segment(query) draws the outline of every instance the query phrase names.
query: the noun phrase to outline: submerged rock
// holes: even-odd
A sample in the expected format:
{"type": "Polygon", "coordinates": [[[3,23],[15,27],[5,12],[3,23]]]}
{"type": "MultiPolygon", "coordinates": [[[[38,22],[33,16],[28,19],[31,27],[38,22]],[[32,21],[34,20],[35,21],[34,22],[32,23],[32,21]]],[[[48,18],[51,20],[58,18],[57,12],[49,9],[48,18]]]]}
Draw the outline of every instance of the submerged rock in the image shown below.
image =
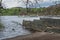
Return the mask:
{"type": "Polygon", "coordinates": [[[0,29],[4,27],[3,24],[0,23],[0,29]]]}
{"type": "Polygon", "coordinates": [[[2,31],[4,27],[3,24],[0,23],[0,31],[2,31]]]}

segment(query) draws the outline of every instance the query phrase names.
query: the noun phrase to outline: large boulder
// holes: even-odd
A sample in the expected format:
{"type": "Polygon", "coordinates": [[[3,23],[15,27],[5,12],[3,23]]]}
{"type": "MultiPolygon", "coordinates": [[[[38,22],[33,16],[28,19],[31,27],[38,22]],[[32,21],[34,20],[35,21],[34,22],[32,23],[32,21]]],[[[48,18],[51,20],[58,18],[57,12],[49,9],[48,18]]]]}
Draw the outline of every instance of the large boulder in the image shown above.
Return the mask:
{"type": "Polygon", "coordinates": [[[28,21],[24,20],[23,22],[23,26],[27,29],[31,31],[35,31],[34,32],[36,31],[43,32],[41,31],[48,32],[60,33],[60,19],[56,19],[46,18],[41,18],[40,20],[28,21]]]}

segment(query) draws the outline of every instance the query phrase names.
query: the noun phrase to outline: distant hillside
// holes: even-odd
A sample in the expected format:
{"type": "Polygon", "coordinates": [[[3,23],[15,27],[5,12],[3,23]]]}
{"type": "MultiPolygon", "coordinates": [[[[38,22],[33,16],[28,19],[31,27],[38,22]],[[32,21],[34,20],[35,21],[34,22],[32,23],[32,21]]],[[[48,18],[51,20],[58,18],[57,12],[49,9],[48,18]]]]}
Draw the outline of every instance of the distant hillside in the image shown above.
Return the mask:
{"type": "Polygon", "coordinates": [[[57,5],[53,5],[49,7],[44,10],[44,15],[46,13],[48,15],[60,15],[60,4],[55,4],[57,5]]]}
{"type": "Polygon", "coordinates": [[[57,5],[53,5],[46,8],[45,7],[43,8],[34,8],[31,10],[32,14],[41,15],[60,15],[60,4],[55,4],[57,5]],[[34,9],[34,10],[33,11],[33,9],[34,9]]]}

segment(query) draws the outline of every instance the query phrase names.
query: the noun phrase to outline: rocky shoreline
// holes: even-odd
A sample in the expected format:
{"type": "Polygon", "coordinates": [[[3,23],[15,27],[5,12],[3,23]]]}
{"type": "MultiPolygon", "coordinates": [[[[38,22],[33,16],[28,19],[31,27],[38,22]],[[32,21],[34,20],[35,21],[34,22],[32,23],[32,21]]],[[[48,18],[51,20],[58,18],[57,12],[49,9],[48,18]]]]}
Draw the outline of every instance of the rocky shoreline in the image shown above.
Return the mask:
{"type": "Polygon", "coordinates": [[[37,32],[35,31],[39,32],[43,32],[42,31],[46,32],[50,32],[51,34],[51,32],[56,33],[60,33],[60,19],[56,19],[48,18],[40,18],[40,20],[28,21],[24,20],[23,22],[23,26],[26,27],[24,28],[30,31],[37,32]]]}
{"type": "Polygon", "coordinates": [[[29,35],[24,36],[20,36],[12,38],[4,39],[2,40],[60,40],[60,34],[53,34],[45,32],[35,32],[37,33],[33,33],[29,35]]]}
{"type": "Polygon", "coordinates": [[[24,29],[26,29],[30,31],[31,33],[32,31],[32,34],[20,36],[15,37],[11,38],[3,39],[4,40],[60,40],[60,19],[56,19],[46,18],[40,18],[40,20],[29,21],[23,20],[23,25],[22,25],[24,29]]]}

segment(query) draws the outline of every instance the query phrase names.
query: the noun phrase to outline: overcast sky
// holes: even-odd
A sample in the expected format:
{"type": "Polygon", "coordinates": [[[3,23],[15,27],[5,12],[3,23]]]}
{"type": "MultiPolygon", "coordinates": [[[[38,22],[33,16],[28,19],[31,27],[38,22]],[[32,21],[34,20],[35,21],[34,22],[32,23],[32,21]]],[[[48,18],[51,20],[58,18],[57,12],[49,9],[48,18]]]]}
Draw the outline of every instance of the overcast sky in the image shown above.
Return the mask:
{"type": "MultiPolygon", "coordinates": [[[[25,7],[24,3],[23,4],[22,0],[7,0],[3,0],[2,2],[4,7],[8,8],[15,7],[25,7]]],[[[46,6],[46,7],[52,4],[53,1],[60,1],[58,0],[43,0],[43,2],[41,2],[41,6],[46,6]]],[[[35,1],[33,0],[29,0],[33,2],[35,1]]],[[[23,0],[23,2],[24,1],[25,1],[27,0],[23,0]]]]}

